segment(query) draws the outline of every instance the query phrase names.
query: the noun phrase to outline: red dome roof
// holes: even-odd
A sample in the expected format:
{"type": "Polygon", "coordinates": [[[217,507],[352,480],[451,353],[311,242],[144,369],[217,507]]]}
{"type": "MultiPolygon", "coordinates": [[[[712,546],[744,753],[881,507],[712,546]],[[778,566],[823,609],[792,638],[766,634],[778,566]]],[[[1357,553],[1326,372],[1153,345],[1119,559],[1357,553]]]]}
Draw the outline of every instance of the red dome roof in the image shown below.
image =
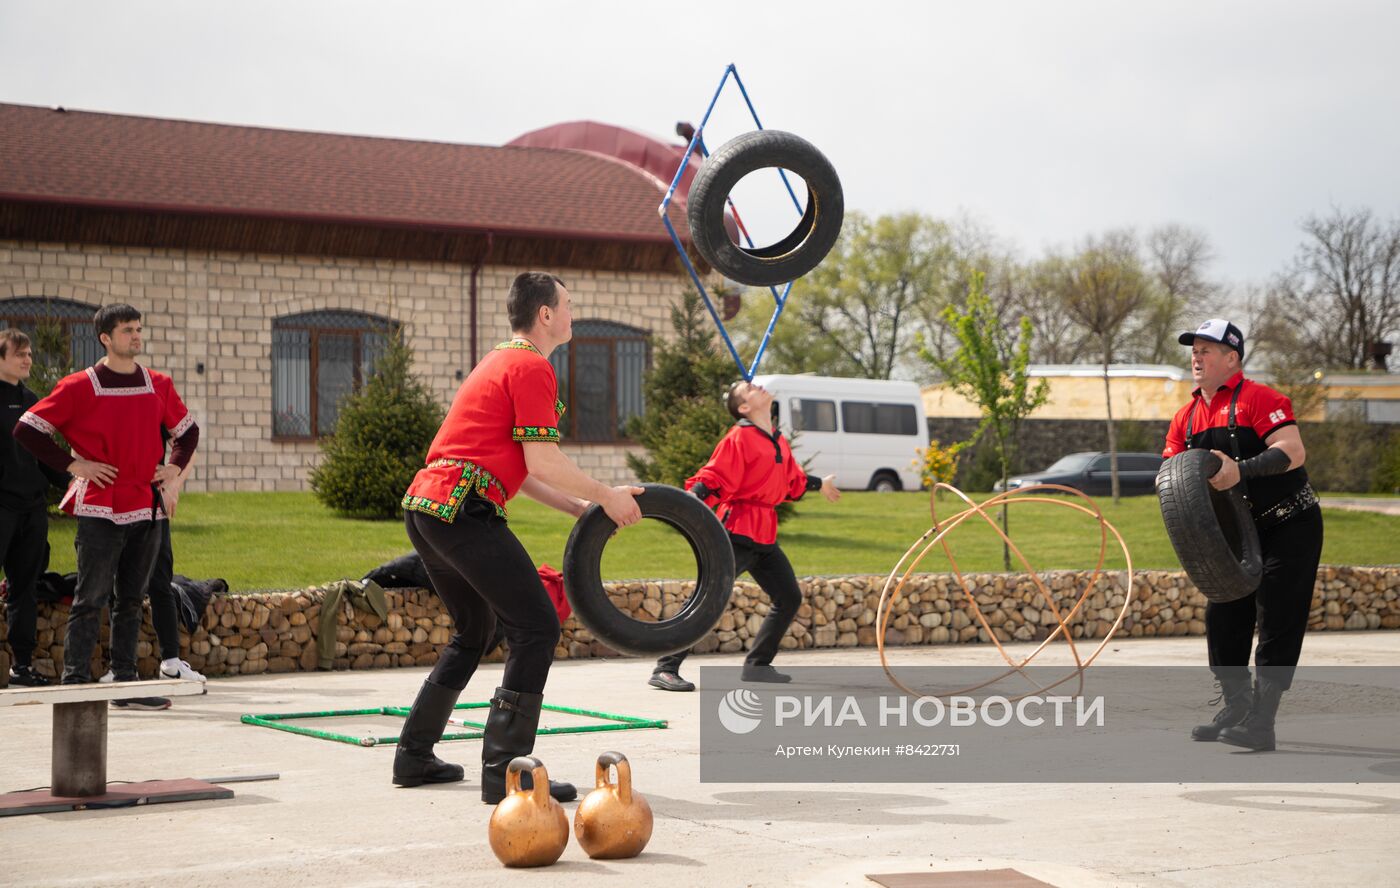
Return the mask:
{"type": "MultiPolygon", "coordinates": [[[[688,145],[670,144],[648,135],[624,128],[592,121],[576,121],[558,124],[528,132],[507,143],[506,147],[529,147],[579,150],[615,159],[646,172],[655,178],[663,196],[674,176],[688,145]]],[[[675,202],[683,204],[692,181],[701,161],[697,154],[692,156],[677,191],[675,202]]]]}

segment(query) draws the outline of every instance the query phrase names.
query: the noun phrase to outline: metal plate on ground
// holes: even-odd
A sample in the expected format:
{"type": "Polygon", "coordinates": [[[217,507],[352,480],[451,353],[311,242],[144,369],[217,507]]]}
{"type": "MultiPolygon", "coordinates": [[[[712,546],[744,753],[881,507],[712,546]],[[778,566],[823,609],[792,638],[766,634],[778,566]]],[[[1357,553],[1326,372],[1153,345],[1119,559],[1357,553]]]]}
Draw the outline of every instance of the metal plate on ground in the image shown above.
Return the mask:
{"type": "Polygon", "coordinates": [[[942,872],[874,874],[866,874],[866,878],[886,888],[1055,888],[1050,884],[1026,875],[1014,869],[1006,869],[942,872]]]}
{"type": "Polygon", "coordinates": [[[141,805],[212,799],[231,799],[235,792],[225,787],[190,778],[109,784],[107,792],[99,796],[81,797],[56,796],[48,789],[0,794],[0,817],[44,813],[129,807],[141,805]]]}

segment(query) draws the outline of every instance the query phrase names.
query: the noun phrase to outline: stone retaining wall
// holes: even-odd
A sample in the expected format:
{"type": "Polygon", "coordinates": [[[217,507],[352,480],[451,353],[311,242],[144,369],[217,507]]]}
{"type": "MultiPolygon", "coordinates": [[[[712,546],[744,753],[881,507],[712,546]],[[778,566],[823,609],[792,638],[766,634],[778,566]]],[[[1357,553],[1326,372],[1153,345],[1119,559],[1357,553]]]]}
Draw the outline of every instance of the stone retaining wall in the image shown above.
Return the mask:
{"type": "MultiPolygon", "coordinates": [[[[215,598],[196,632],[182,636],[182,656],[208,676],[316,670],[318,659],[315,632],[325,592],[313,586],[303,591],[215,598]]],[[[362,669],[432,665],[451,632],[451,620],[436,597],[422,590],[389,591],[390,612],[386,620],[342,605],[337,621],[334,669],[362,669]]],[[[786,649],[875,646],[875,612],[884,577],[848,576],[803,578],[804,604],[780,647],[786,649]]],[[[1325,566],[1320,571],[1309,622],[1311,631],[1400,629],[1400,566],[1363,567],[1325,566]]],[[[912,577],[896,607],[885,643],[893,645],[976,643],[991,640],[975,619],[955,579],[946,573],[912,577]]],[[[1203,635],[1205,599],[1181,572],[1147,571],[1135,575],[1134,599],[1120,633],[1130,637],[1203,635]]],[[[970,574],[977,602],[999,640],[1034,641],[1045,638],[1056,622],[1028,576],[1015,574],[970,574]]],[[[766,597],[753,582],[738,582],[729,607],[717,627],[696,646],[697,653],[747,650],[768,608],[766,597]]],[[[607,584],[613,603],[648,621],[674,614],[693,584],[676,581],[637,581],[607,584]]],[[[1122,605],[1125,592],[1122,572],[1103,575],[1073,625],[1074,638],[1103,638],[1122,605]]],[[[35,667],[50,677],[61,660],[67,606],[41,605],[35,667]]],[[[560,659],[617,655],[571,618],[564,626],[556,656],[560,659]]],[[[1060,570],[1044,575],[1062,610],[1071,608],[1089,574],[1060,570]]],[[[153,675],[159,659],[148,611],[138,651],[140,674],[153,675]]],[[[102,649],[94,656],[94,676],[104,671],[107,628],[103,626],[102,649]]],[[[9,652],[0,647],[0,682],[8,676],[9,652]]],[[[488,661],[500,660],[499,650],[488,661]]]]}

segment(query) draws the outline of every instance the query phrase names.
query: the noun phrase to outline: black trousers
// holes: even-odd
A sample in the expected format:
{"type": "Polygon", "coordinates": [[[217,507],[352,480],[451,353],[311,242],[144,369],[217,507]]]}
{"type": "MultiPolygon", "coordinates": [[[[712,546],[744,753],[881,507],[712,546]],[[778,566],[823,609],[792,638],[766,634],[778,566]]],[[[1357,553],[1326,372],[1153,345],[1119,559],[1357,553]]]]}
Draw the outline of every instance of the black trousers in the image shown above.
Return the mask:
{"type": "MultiPolygon", "coordinates": [[[[755,637],[753,645],[745,660],[746,665],[770,665],[779,650],[780,641],[795,618],[801,603],[802,595],[789,560],[777,542],[767,545],[755,543],[747,537],[730,534],[730,540],[734,552],[736,577],[747,570],[771,600],[770,608],[755,637]]],[[[689,652],[683,651],[658,658],[653,674],[677,671],[689,652]]]]}
{"type": "Polygon", "coordinates": [[[1256,626],[1259,638],[1254,654],[1257,675],[1279,682],[1285,690],[1290,687],[1307,626],[1323,541],[1323,526],[1320,507],[1313,507],[1276,527],[1260,532],[1263,560],[1263,578],[1258,589],[1251,595],[1226,604],[1208,603],[1205,617],[1210,667],[1217,677],[1247,674],[1256,626]]]}
{"type": "Polygon", "coordinates": [[[491,504],[473,495],[464,502],[453,524],[425,514],[408,510],[404,516],[409,539],[423,560],[434,590],[451,614],[455,630],[428,679],[459,691],[465,687],[492,639],[498,620],[509,647],[501,685],[519,693],[542,693],[560,635],[558,615],[530,556],[491,504]]]}
{"type": "Polygon", "coordinates": [[[30,665],[36,644],[36,610],[35,584],[46,566],[47,556],[47,509],[42,507],[25,511],[0,510],[0,563],[9,582],[7,605],[8,639],[16,667],[30,665]]]}
{"type": "Polygon", "coordinates": [[[180,628],[177,597],[172,588],[173,570],[173,552],[171,541],[170,521],[158,521],[159,547],[153,567],[148,590],[153,626],[157,639],[162,660],[177,659],[180,653],[180,628]]]}
{"type": "Polygon", "coordinates": [[[142,521],[121,525],[102,518],[80,517],[75,539],[78,581],[65,636],[63,684],[91,682],[90,659],[98,641],[101,611],[115,592],[110,643],[111,667],[118,681],[136,680],[136,651],[142,617],[142,607],[160,542],[158,522],[142,521]]]}

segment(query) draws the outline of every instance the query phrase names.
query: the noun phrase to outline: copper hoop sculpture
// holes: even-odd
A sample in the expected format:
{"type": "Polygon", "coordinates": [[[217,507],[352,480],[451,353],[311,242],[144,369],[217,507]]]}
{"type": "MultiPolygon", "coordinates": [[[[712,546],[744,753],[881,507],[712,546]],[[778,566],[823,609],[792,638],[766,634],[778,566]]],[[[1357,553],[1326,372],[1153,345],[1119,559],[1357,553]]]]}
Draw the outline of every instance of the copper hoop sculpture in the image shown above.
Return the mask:
{"type": "MultiPolygon", "coordinates": [[[[945,698],[968,693],[992,685],[1013,674],[1019,674],[1043,693],[1077,677],[1079,695],[1083,690],[1083,674],[1104,649],[1122,624],[1133,598],[1133,572],[1131,555],[1120,533],[1102,514],[1096,503],[1083,492],[1065,486],[1050,484],[1029,486],[995,495],[979,505],[960,490],[946,483],[936,483],[930,495],[930,512],[934,525],[909,548],[892,570],[883,587],[876,614],[878,626],[877,647],[882,667],[893,685],[911,696],[945,698]],[[894,606],[910,576],[935,545],[941,545],[977,621],[995,645],[1010,668],[996,677],[969,687],[939,694],[927,694],[911,688],[899,679],[889,665],[884,640],[894,606]],[[947,542],[948,534],[973,515],[978,515],[992,527],[1014,554],[1036,586],[1058,625],[1033,651],[1018,663],[1009,655],[984,615],[947,542]],[[1080,592],[1073,607],[1064,616],[1050,590],[1017,546],[986,510],[1000,505],[1023,502],[1047,503],[1072,509],[1095,518],[1100,526],[1100,550],[1093,574],[1080,592]],[[1123,552],[1126,565],[1127,585],[1122,606],[1104,638],[1087,658],[1082,659],[1068,624],[1081,609],[1103,572],[1109,532],[1113,535],[1123,552]],[[1023,672],[1024,668],[1062,632],[1076,666],[1071,673],[1043,688],[1023,672]],[[937,514],[936,497],[939,490],[948,490],[969,506],[940,524],[937,514]],[[1050,492],[1070,495],[1084,501],[1085,505],[1060,497],[1037,495],[1050,492]]],[[[1010,699],[1017,701],[1031,692],[1010,699]]]]}

